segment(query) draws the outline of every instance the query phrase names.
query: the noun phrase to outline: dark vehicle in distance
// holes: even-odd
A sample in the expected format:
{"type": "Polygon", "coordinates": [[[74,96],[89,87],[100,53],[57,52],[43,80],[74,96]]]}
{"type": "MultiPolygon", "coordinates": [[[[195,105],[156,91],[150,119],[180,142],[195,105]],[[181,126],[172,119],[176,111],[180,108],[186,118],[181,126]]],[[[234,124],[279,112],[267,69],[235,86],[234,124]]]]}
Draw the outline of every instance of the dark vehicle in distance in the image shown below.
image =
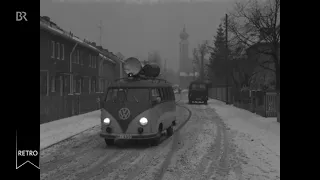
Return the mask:
{"type": "Polygon", "coordinates": [[[208,98],[208,88],[207,83],[200,81],[194,81],[190,83],[189,88],[188,94],[189,104],[192,104],[194,102],[204,102],[202,103],[207,104],[208,98]]]}

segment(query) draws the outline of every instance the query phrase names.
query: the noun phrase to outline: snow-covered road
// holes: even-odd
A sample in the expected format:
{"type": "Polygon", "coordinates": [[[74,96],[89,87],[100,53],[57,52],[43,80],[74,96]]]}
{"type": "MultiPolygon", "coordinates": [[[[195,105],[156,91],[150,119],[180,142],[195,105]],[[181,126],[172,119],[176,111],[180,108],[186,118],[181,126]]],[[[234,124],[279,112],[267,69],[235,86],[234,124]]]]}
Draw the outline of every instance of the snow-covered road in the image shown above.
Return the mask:
{"type": "Polygon", "coordinates": [[[222,180],[242,180],[246,179],[259,180],[267,180],[280,179],[280,149],[278,153],[275,148],[277,143],[271,143],[266,140],[266,137],[271,137],[273,141],[280,140],[280,133],[278,137],[274,132],[269,129],[254,132],[263,132],[264,136],[260,135],[256,137],[252,137],[251,131],[244,131],[245,128],[239,129],[239,123],[252,125],[251,129],[262,129],[256,124],[252,124],[238,120],[234,123],[228,112],[223,109],[225,106],[220,102],[212,100],[208,105],[190,105],[186,104],[186,96],[178,103],[182,106],[178,108],[179,118],[177,128],[173,137],[163,139],[163,141],[158,147],[149,147],[142,145],[128,145],[125,147],[107,147],[102,139],[98,135],[100,128],[99,126],[94,127],[67,140],[41,151],[40,157],[41,179],[51,179],[55,180],[72,179],[76,179],[91,180],[95,179],[116,180],[154,180],[203,180],[209,179],[222,180]]]}

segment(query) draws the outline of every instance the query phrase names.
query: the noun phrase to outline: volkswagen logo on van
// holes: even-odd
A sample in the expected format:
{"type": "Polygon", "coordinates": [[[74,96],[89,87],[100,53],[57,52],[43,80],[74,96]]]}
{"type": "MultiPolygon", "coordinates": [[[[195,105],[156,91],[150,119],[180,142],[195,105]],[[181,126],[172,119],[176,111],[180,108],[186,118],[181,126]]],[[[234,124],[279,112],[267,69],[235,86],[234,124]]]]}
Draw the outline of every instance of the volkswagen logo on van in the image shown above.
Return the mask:
{"type": "Polygon", "coordinates": [[[125,120],[129,118],[130,116],[130,110],[127,108],[121,108],[119,111],[119,117],[121,120],[125,120]]]}

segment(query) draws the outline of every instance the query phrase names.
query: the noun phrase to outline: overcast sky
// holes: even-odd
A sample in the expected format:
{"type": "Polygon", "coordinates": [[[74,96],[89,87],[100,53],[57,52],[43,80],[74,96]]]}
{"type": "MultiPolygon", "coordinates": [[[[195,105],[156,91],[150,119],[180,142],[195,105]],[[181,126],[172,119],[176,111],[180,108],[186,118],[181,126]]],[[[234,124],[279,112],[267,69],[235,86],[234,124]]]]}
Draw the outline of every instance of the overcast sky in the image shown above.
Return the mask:
{"type": "Polygon", "coordinates": [[[204,40],[212,40],[218,26],[227,11],[232,9],[232,0],[198,0],[199,2],[195,3],[197,0],[188,0],[193,3],[173,3],[179,1],[187,1],[185,0],[159,0],[165,3],[145,3],[151,1],[155,2],[158,0],[140,0],[141,3],[132,3],[134,0],[40,0],[40,16],[48,16],[58,25],[66,30],[70,30],[75,34],[81,38],[85,38],[99,43],[99,33],[98,24],[101,19],[104,27],[102,37],[104,47],[115,53],[120,52],[126,57],[133,56],[147,57],[148,52],[154,50],[158,50],[162,58],[168,58],[167,64],[175,70],[178,70],[179,48],[179,35],[185,23],[187,32],[190,36],[189,55],[191,57],[192,48],[204,40]]]}

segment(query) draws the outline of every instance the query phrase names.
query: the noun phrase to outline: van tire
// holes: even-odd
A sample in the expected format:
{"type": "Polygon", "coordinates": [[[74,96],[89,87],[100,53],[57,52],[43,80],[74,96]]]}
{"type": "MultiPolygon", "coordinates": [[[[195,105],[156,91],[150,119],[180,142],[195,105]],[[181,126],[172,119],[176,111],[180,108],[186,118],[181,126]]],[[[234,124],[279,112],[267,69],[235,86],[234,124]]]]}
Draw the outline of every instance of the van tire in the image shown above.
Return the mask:
{"type": "Polygon", "coordinates": [[[170,137],[173,135],[174,131],[173,126],[171,126],[165,131],[167,132],[167,136],[170,137]]]}
{"type": "Polygon", "coordinates": [[[160,132],[157,136],[156,138],[155,136],[155,138],[151,140],[151,146],[158,146],[160,143],[161,138],[161,134],[160,132]]]}
{"type": "Polygon", "coordinates": [[[114,139],[105,139],[105,142],[107,146],[114,145],[114,139]]]}
{"type": "Polygon", "coordinates": [[[189,100],[189,104],[192,104],[192,102],[193,101],[189,100]]]}
{"type": "Polygon", "coordinates": [[[159,127],[157,136],[153,139],[151,141],[151,146],[158,146],[160,143],[162,131],[163,131],[162,127],[163,127],[161,123],[159,126],[159,127]]]}
{"type": "Polygon", "coordinates": [[[177,124],[176,119],[172,122],[172,126],[176,126],[177,124]]]}

